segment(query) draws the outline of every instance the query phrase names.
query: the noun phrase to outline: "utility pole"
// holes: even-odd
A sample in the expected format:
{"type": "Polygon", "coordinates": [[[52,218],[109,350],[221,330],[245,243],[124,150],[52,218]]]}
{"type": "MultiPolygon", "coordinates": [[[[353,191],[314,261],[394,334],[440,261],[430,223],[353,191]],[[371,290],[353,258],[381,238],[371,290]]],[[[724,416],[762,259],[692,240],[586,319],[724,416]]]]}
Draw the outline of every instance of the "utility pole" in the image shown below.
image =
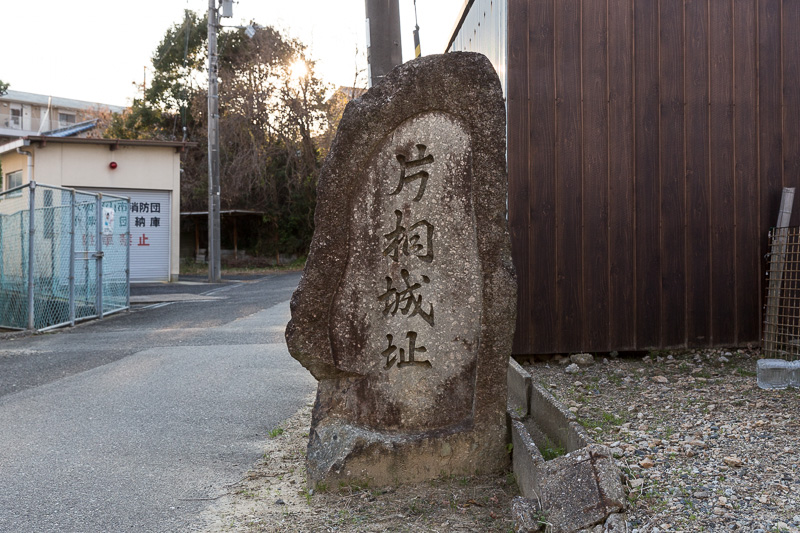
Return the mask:
{"type": "Polygon", "coordinates": [[[399,0],[366,0],[366,23],[368,74],[368,82],[370,87],[374,86],[396,66],[402,63],[399,0]]]}
{"type": "Polygon", "coordinates": [[[208,72],[209,76],[208,99],[208,147],[209,183],[208,192],[209,196],[208,215],[208,280],[212,283],[221,281],[220,234],[220,178],[219,141],[219,107],[218,84],[218,60],[217,45],[218,15],[216,5],[216,0],[209,0],[208,21],[208,72]]]}
{"type": "Polygon", "coordinates": [[[415,53],[415,58],[419,58],[421,55],[421,49],[419,35],[419,28],[417,16],[416,0],[414,0],[415,25],[415,30],[414,28],[413,34],[415,53]]]}

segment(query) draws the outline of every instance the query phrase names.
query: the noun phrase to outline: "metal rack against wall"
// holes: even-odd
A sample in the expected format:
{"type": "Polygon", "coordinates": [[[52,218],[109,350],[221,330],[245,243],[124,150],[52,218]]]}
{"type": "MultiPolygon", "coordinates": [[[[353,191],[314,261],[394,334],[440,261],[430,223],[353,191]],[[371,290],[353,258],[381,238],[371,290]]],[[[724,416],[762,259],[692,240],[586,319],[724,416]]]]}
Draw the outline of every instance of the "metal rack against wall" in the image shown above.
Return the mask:
{"type": "Polygon", "coordinates": [[[800,227],[774,227],[770,233],[770,246],[767,297],[765,308],[763,348],[765,358],[795,360],[800,358],[800,227]]]}
{"type": "Polygon", "coordinates": [[[106,316],[130,308],[130,260],[129,199],[124,197],[83,191],[41,184],[35,181],[0,193],[0,327],[10,329],[44,330],[74,324],[79,321],[106,316]]]}

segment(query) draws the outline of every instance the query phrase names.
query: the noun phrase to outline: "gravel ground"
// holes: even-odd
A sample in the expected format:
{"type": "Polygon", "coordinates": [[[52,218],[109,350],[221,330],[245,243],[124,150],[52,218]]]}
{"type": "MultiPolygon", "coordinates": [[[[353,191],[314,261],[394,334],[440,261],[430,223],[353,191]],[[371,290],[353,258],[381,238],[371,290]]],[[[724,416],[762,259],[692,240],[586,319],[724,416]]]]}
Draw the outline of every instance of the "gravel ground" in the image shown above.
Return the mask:
{"type": "MultiPolygon", "coordinates": [[[[559,358],[525,365],[533,376],[574,412],[598,442],[610,447],[627,478],[629,494],[628,533],[701,532],[800,533],[800,390],[767,391],[757,388],[755,371],[758,351],[708,350],[652,353],[644,357],[596,358],[596,363],[573,374],[566,372],[569,359],[559,358]]],[[[359,532],[399,531],[464,532],[511,532],[510,499],[518,493],[512,475],[445,479],[388,489],[365,487],[338,487],[315,493],[308,490],[305,479],[304,455],[310,418],[310,404],[273,431],[273,437],[265,443],[264,459],[205,514],[203,532],[320,531],[359,532]]]]}
{"type": "Polygon", "coordinates": [[[525,365],[535,380],[544,385],[573,412],[599,443],[609,446],[626,476],[629,491],[628,530],[632,533],[654,533],[674,531],[800,532],[800,390],[767,391],[757,388],[755,370],[759,353],[751,350],[706,350],[678,352],[653,352],[643,358],[605,358],[572,374],[565,371],[570,360],[563,358],[525,365]]]}

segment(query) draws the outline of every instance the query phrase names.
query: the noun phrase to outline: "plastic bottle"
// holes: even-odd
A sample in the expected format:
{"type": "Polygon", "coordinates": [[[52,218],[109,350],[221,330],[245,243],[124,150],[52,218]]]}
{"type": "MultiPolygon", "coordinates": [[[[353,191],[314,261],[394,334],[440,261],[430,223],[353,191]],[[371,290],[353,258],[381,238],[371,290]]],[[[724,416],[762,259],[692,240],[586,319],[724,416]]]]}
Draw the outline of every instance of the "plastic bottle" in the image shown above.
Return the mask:
{"type": "Polygon", "coordinates": [[[792,362],[780,359],[762,359],[757,362],[757,383],[760,388],[769,390],[784,389],[788,387],[792,381],[792,377],[794,366],[792,362]]]}

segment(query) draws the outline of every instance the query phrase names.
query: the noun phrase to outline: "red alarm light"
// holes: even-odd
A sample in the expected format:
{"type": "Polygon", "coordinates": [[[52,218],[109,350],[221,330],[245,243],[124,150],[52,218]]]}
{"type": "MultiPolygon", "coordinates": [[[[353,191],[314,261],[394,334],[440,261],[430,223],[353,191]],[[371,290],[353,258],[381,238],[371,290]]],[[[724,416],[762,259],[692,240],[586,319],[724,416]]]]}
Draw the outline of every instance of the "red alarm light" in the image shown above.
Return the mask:
{"type": "Polygon", "coordinates": [[[109,166],[112,170],[117,168],[117,166],[118,166],[116,162],[112,161],[113,162],[110,162],[109,166]]]}

